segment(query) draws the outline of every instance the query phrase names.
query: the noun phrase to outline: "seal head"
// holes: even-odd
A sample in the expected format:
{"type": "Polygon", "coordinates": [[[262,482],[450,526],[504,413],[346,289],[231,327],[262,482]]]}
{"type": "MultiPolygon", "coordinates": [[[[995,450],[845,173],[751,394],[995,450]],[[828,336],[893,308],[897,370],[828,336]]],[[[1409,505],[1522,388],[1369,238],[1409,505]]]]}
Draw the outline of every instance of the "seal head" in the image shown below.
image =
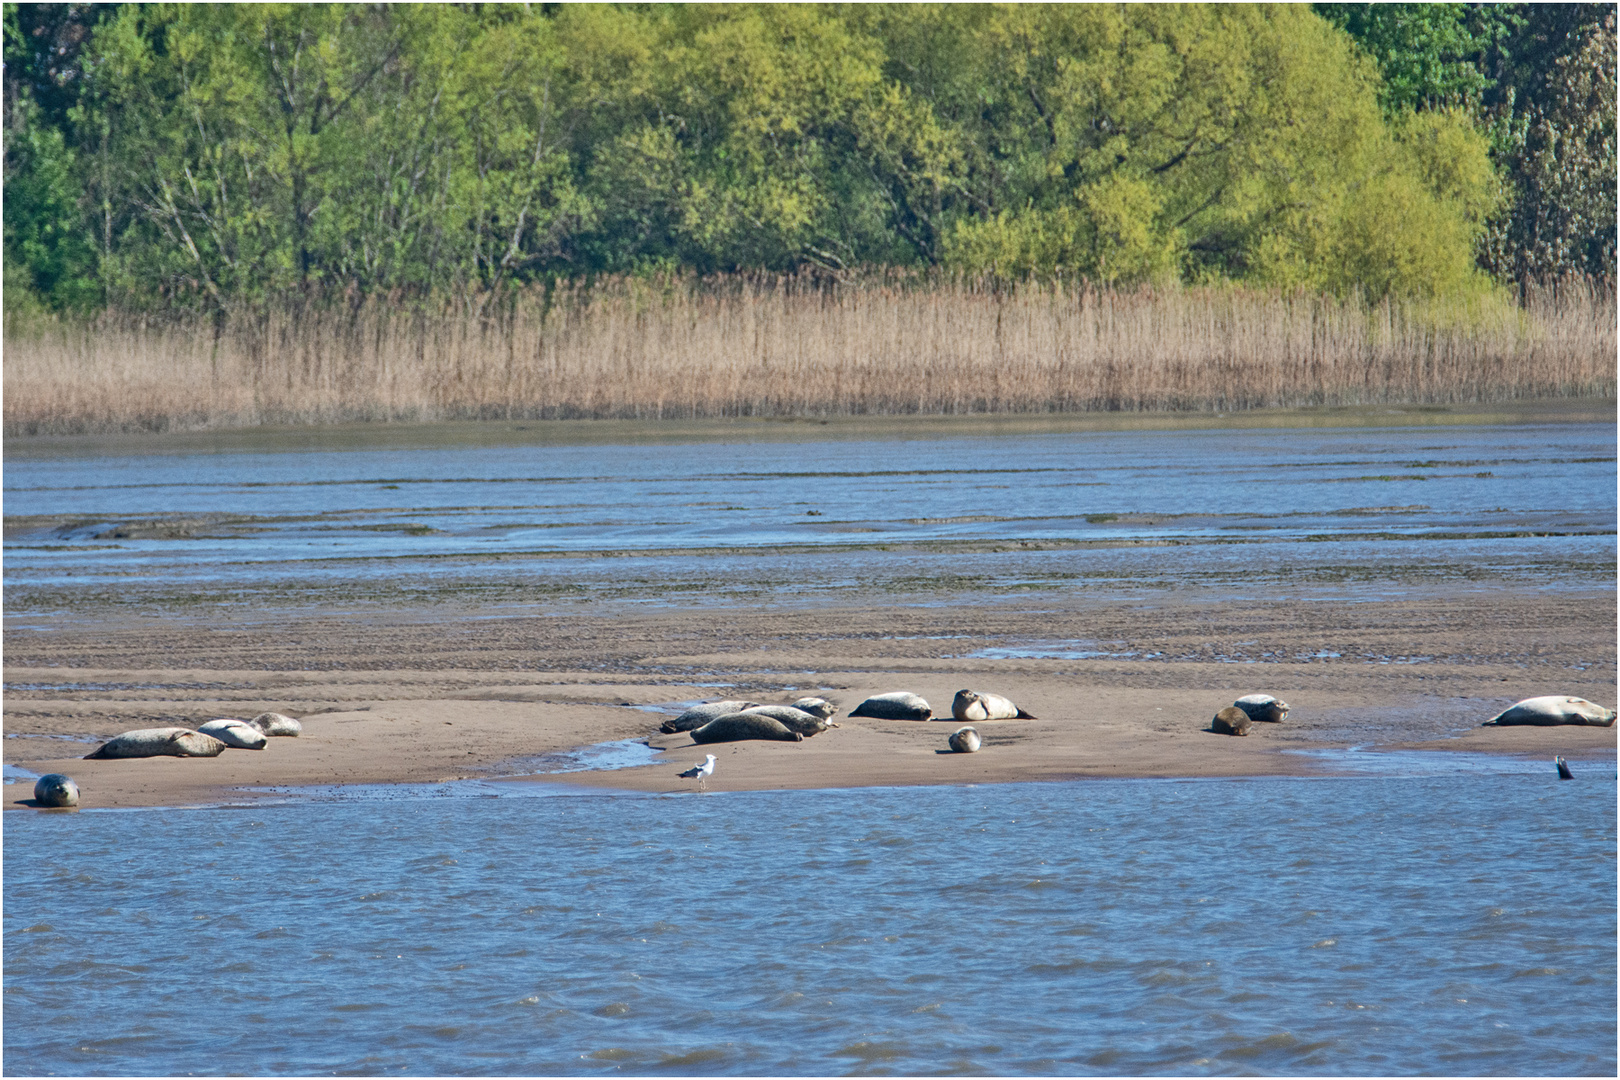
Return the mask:
{"type": "Polygon", "coordinates": [[[65,775],[52,773],[42,776],[37,780],[34,789],[34,800],[42,806],[51,807],[73,807],[78,805],[80,798],[79,790],[75,782],[65,775]]]}
{"type": "Polygon", "coordinates": [[[973,753],[978,751],[983,743],[977,730],[969,725],[958,729],[949,736],[948,743],[951,750],[960,753],[973,753]]]}

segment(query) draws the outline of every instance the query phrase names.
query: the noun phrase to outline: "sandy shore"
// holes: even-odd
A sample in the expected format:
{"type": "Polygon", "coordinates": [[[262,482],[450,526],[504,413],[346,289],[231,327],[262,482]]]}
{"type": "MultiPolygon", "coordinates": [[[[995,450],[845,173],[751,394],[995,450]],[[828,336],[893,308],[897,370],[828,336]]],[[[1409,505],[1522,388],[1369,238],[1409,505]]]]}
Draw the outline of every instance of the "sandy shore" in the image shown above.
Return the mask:
{"type": "MultiPolygon", "coordinates": [[[[650,791],[689,790],[674,774],[713,751],[719,760],[711,790],[978,783],[1099,777],[1219,777],[1316,774],[1328,769],[1296,751],[1354,746],[1482,751],[1614,766],[1616,728],[1482,729],[1477,725],[1517,699],[1549,692],[1615,704],[1615,595],[1479,590],[1372,603],[1067,599],[965,609],[910,607],[490,617],[488,612],[309,613],[279,621],[203,626],[178,618],[102,617],[41,630],[7,630],[4,760],[34,773],[65,772],[78,780],[86,808],[250,801],[263,786],[438,782],[476,777],[650,791]],[[838,718],[840,727],[801,743],[746,742],[699,748],[685,735],[657,735],[658,722],[689,702],[727,697],[779,702],[818,692],[849,710],[869,694],[900,689],[923,694],[946,717],[954,691],[966,687],[1005,694],[1041,719],[977,724],[986,744],[977,755],[943,753],[954,724],[838,718]],[[127,729],[250,716],[266,708],[303,717],[305,735],[210,759],[81,760],[102,740],[127,729]],[[559,763],[535,759],[602,742],[643,739],[663,754],[655,766],[534,776],[559,763]],[[1236,739],[1207,731],[1211,715],[1242,693],[1277,693],[1295,708],[1287,721],[1236,739]],[[1101,656],[1010,657],[1007,643],[1034,638],[1108,643],[1101,656]]],[[[27,805],[30,785],[8,786],[6,808],[27,805]]]]}

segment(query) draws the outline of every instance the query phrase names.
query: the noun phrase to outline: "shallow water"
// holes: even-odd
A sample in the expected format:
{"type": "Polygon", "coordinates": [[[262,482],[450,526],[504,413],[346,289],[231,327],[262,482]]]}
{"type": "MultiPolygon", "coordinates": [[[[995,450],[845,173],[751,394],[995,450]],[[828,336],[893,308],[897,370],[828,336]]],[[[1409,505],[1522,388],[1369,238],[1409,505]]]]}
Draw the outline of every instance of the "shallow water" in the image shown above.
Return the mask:
{"type": "Polygon", "coordinates": [[[1566,589],[1614,581],[1616,476],[1612,424],[1431,429],[1069,433],[1026,436],[752,444],[479,446],[87,457],[13,456],[5,469],[7,614],[16,616],[70,602],[74,595],[187,602],[272,590],[285,601],[371,596],[398,601],[464,592],[482,599],[678,599],[728,603],[743,595],[823,595],[843,591],[1012,590],[1089,585],[1138,588],[1185,584],[1368,582],[1398,590],[1402,579],[1502,580],[1566,589]]]}
{"type": "Polygon", "coordinates": [[[18,814],[6,818],[4,950],[6,1074],[316,1073],[631,1074],[1613,1074],[1616,1068],[1615,779],[1613,765],[1580,767],[1572,784],[1537,772],[1339,779],[1188,782],[1115,781],[975,787],[653,796],[561,793],[549,785],[495,783],[245,808],[18,814]]]}

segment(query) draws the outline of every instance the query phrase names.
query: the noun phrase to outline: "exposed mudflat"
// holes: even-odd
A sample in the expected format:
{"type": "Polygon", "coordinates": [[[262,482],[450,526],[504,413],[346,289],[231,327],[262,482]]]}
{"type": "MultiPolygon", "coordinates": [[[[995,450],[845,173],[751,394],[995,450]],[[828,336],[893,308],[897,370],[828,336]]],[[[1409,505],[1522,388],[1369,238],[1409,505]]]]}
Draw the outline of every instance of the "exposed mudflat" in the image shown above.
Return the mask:
{"type": "MultiPolygon", "coordinates": [[[[837,607],[782,605],[769,610],[621,611],[514,616],[470,608],[223,618],[108,612],[58,620],[52,628],[7,630],[4,760],[35,773],[70,772],[91,807],[166,805],[250,798],[240,787],[410,782],[521,775],[552,767],[542,756],[598,743],[644,738],[668,760],[642,767],[549,774],[549,781],[654,791],[688,788],[674,773],[714,751],[721,762],[709,785],[716,790],[967,783],[1083,777],[1227,776],[1322,773],[1321,761],[1278,751],[1353,746],[1470,750],[1613,761],[1616,728],[1479,728],[1480,723],[1521,697],[1563,692],[1612,705],[1616,677],[1613,592],[1433,590],[1404,601],[1106,599],[1042,596],[1020,603],[837,607]],[[695,701],[737,697],[784,702],[813,691],[840,703],[839,727],[801,743],[747,742],[697,748],[686,734],[658,735],[660,720],[695,701]],[[78,760],[101,740],[131,728],[250,716],[268,708],[304,718],[304,736],[210,759],[78,760]],[[975,755],[945,753],[951,697],[964,687],[1007,695],[1040,719],[978,722],[986,746],[975,755]],[[1208,733],[1209,717],[1239,694],[1276,693],[1294,707],[1285,723],[1256,725],[1243,739],[1208,733]],[[872,693],[904,689],[925,695],[944,722],[879,721],[842,715],[872,693]]],[[[18,784],[6,804],[15,807],[29,792],[18,784]]]]}

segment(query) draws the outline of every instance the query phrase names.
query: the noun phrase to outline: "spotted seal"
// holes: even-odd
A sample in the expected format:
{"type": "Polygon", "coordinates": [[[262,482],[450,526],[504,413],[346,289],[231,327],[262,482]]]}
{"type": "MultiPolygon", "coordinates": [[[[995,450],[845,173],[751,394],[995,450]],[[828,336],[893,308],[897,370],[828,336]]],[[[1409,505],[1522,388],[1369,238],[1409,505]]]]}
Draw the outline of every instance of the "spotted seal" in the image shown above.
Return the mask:
{"type": "Polygon", "coordinates": [[[977,730],[969,725],[958,729],[949,736],[948,743],[950,750],[961,753],[973,753],[978,751],[983,743],[977,730]]]}
{"type": "Polygon", "coordinates": [[[826,699],[818,697],[804,697],[791,703],[791,707],[828,720],[838,712],[838,707],[826,699]]]}
{"type": "Polygon", "coordinates": [[[759,705],[742,711],[739,715],[753,715],[766,716],[775,720],[791,731],[797,732],[807,738],[824,732],[831,726],[827,720],[793,706],[775,705],[759,705]]]}
{"type": "Polygon", "coordinates": [[[272,712],[263,712],[247,722],[268,737],[299,737],[302,732],[302,726],[299,720],[283,714],[272,712]]]}
{"type": "Polygon", "coordinates": [[[159,756],[196,757],[216,757],[226,749],[226,744],[218,738],[189,729],[178,727],[163,728],[140,729],[122,733],[87,755],[85,759],[137,758],[159,756]]]}
{"type": "Polygon", "coordinates": [[[689,731],[702,726],[721,716],[733,714],[756,707],[758,703],[748,701],[728,700],[701,704],[688,709],[678,716],[661,724],[659,731],[668,734],[689,731]]]}
{"type": "Polygon", "coordinates": [[[993,694],[982,693],[964,689],[957,692],[952,704],[952,716],[958,721],[978,721],[1004,719],[1037,719],[1032,715],[1020,708],[1007,698],[993,694]]]}
{"type": "Polygon", "coordinates": [[[739,712],[719,717],[690,732],[694,743],[708,743],[751,740],[803,741],[804,735],[790,729],[772,717],[750,712],[739,712]]]}
{"type": "Polygon", "coordinates": [[[211,736],[225,743],[227,747],[234,748],[256,750],[264,749],[268,741],[267,735],[252,723],[236,719],[223,718],[212,720],[199,726],[198,731],[203,734],[211,736]]]}
{"type": "Polygon", "coordinates": [[[79,805],[80,794],[76,783],[66,775],[53,773],[42,776],[35,783],[33,796],[36,803],[48,807],[71,807],[79,805]]]}
{"type": "Polygon", "coordinates": [[[892,692],[869,697],[848,714],[852,717],[866,717],[882,719],[928,721],[932,716],[932,709],[928,702],[918,695],[907,692],[892,692]]]}
{"type": "Polygon", "coordinates": [[[1252,719],[1246,711],[1236,706],[1229,706],[1222,709],[1216,714],[1211,723],[1211,730],[1217,733],[1238,736],[1246,736],[1252,723],[1252,719]]]}
{"type": "Polygon", "coordinates": [[[1280,722],[1285,719],[1291,707],[1285,702],[1273,696],[1264,694],[1250,694],[1235,700],[1234,706],[1244,711],[1252,720],[1262,722],[1280,722]]]}
{"type": "Polygon", "coordinates": [[[1616,720],[1616,712],[1580,698],[1554,695],[1522,700],[1481,726],[1541,726],[1582,725],[1606,727],[1613,726],[1616,720]]]}

